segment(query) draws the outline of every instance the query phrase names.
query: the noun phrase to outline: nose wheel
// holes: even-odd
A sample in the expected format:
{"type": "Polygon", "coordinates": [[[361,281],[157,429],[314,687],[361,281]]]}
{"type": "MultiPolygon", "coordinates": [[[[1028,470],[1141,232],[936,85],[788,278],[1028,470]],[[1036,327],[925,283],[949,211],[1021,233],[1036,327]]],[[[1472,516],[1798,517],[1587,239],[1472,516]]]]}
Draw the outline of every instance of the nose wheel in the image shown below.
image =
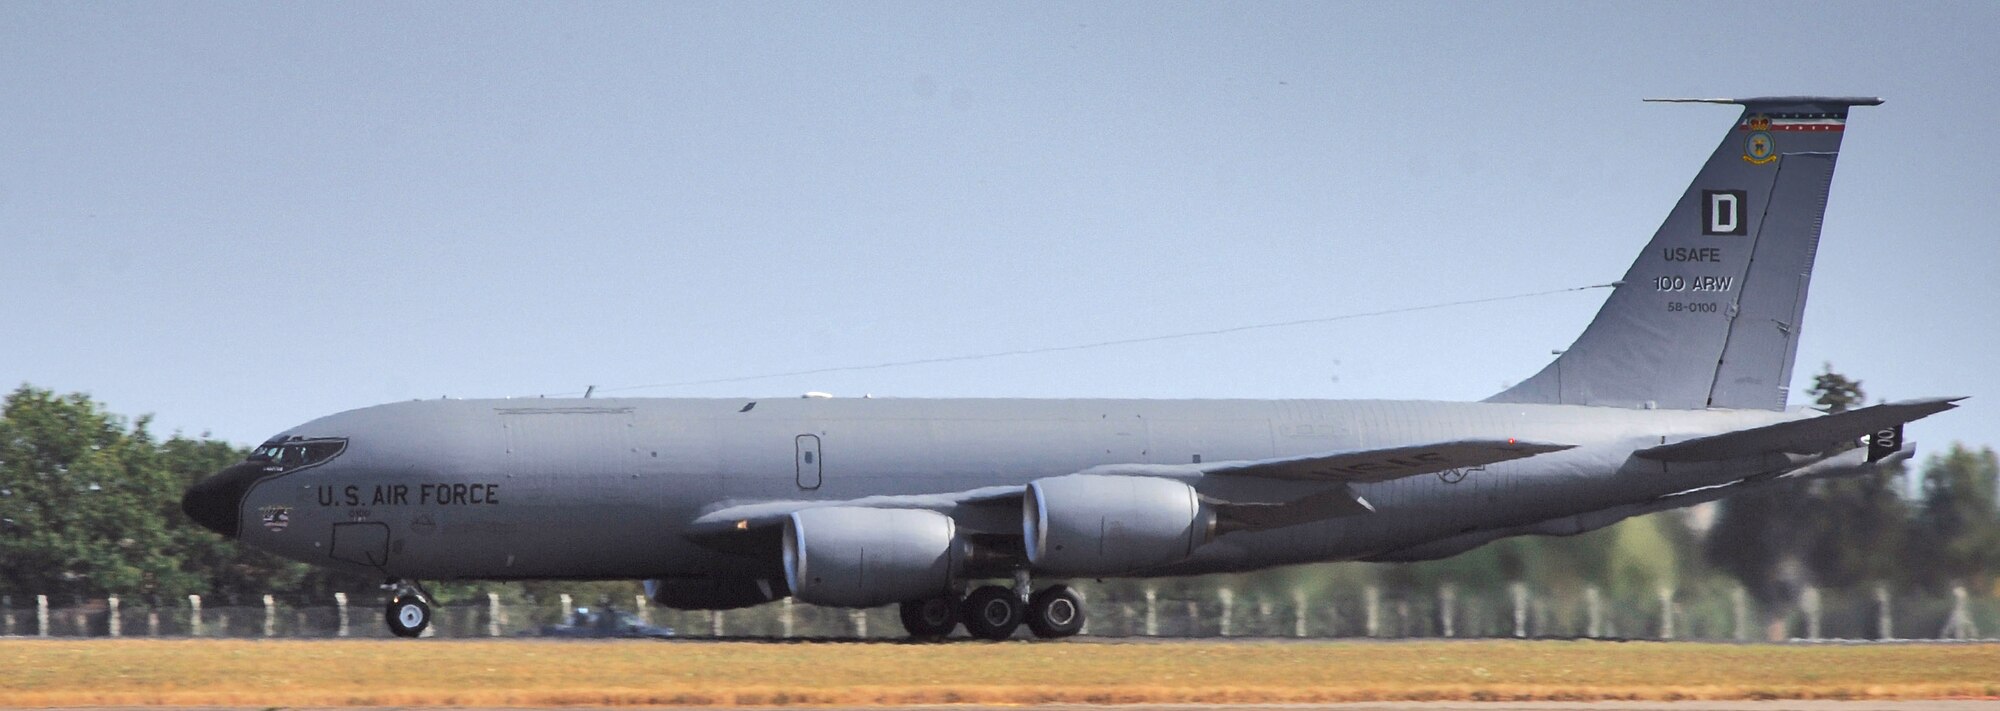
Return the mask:
{"type": "Polygon", "coordinates": [[[397,581],[384,586],[395,591],[386,609],[386,623],[391,633],[399,637],[412,638],[420,636],[430,625],[432,618],[432,610],[422,590],[413,583],[397,581]]]}
{"type": "Polygon", "coordinates": [[[386,617],[389,630],[398,637],[413,638],[420,636],[430,623],[432,614],[430,607],[418,595],[398,596],[388,604],[386,617]]]}

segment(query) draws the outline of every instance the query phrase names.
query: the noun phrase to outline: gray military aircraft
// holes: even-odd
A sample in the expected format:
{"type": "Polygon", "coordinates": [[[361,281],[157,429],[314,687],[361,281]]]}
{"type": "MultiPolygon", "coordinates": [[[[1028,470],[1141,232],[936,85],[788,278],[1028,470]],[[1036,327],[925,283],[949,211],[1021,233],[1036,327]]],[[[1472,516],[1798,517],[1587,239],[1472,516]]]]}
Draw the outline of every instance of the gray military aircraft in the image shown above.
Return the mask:
{"type": "Polygon", "coordinates": [[[1894,402],[1833,414],[1784,408],[1823,211],[1849,107],[1880,104],[1875,98],[1772,97],[1688,100],[1743,105],[1743,112],[1582,335],[1541,372],[1482,402],[1276,400],[776,399],[526,399],[406,401],[333,414],[287,430],[187,492],[182,507],[194,521],[245,544],[298,560],[382,577],[395,592],[386,617],[395,634],[417,636],[432,614],[418,580],[641,579],[654,603],[680,609],[737,609],[789,596],[812,604],[858,608],[898,603],[911,636],[946,637],[962,624],[973,637],[1003,640],[1024,624],[1045,639],[1077,634],[1085,616],[1077,595],[1059,583],[1035,591],[1031,579],[1175,576],[1328,561],[1417,561],[1451,556],[1508,535],[1577,535],[1624,519],[1802,479],[1863,474],[1911,455],[1901,425],[1953,407],[1957,397],[1894,402]]]}

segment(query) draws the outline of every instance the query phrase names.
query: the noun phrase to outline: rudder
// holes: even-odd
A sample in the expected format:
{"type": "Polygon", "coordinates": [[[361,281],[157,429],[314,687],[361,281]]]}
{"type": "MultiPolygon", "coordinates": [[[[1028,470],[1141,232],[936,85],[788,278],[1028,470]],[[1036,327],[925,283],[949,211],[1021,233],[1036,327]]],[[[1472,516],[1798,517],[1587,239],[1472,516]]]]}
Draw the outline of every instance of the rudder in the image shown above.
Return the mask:
{"type": "Polygon", "coordinates": [[[1747,408],[1784,409],[1827,194],[1849,107],[1882,103],[1876,98],[1767,97],[1763,98],[1672,100],[1743,105],[1743,112],[1587,328],[1570,347],[1534,376],[1486,400],[1491,402],[1550,403],[1666,409],[1747,408]]]}

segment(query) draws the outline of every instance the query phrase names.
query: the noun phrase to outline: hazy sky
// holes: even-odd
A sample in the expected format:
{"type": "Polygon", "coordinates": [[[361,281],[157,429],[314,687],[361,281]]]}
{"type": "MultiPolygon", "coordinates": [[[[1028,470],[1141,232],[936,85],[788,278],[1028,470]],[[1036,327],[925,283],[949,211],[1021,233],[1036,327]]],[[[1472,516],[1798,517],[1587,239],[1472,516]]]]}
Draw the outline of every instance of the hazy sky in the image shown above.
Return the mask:
{"type": "MultiPolygon", "coordinates": [[[[1390,309],[1607,282],[1619,278],[1736,116],[1736,107],[1640,104],[1652,96],[1880,95],[1887,104],[1853,111],[1825,222],[1794,392],[1826,361],[1863,380],[1871,397],[1974,395],[1965,408],[1916,424],[1909,437],[1932,450],[1953,440],[2000,444],[2000,245],[2000,128],[2000,4],[967,4],[5,3],[0,13],[0,382],[90,392],[121,413],[155,413],[157,427],[249,443],[320,414],[392,400],[557,393],[1060,345],[1390,309]]],[[[1607,292],[1593,291],[1342,322],[1101,349],[618,393],[640,395],[1039,396],[1478,399],[1535,372],[1587,322],[1607,292]]]]}

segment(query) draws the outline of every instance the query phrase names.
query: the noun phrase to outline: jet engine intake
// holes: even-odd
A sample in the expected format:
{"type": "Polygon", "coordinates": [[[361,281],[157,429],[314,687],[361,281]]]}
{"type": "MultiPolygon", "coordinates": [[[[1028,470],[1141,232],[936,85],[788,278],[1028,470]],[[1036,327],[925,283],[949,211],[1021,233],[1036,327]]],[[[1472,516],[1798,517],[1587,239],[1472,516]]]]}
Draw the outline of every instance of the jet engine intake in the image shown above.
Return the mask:
{"type": "Polygon", "coordinates": [[[929,510],[852,507],[821,507],[795,511],[785,522],[783,534],[783,565],[787,582],[794,596],[804,603],[840,607],[867,607],[937,596],[950,591],[965,554],[952,517],[929,510]]]}
{"type": "Polygon", "coordinates": [[[1215,536],[1216,516],[1190,485],[1174,479],[1139,476],[1077,474],[1036,480],[1028,485],[1023,511],[1025,544],[1033,570],[1052,574],[1083,576],[1113,575],[1184,560],[1215,536]]]}

